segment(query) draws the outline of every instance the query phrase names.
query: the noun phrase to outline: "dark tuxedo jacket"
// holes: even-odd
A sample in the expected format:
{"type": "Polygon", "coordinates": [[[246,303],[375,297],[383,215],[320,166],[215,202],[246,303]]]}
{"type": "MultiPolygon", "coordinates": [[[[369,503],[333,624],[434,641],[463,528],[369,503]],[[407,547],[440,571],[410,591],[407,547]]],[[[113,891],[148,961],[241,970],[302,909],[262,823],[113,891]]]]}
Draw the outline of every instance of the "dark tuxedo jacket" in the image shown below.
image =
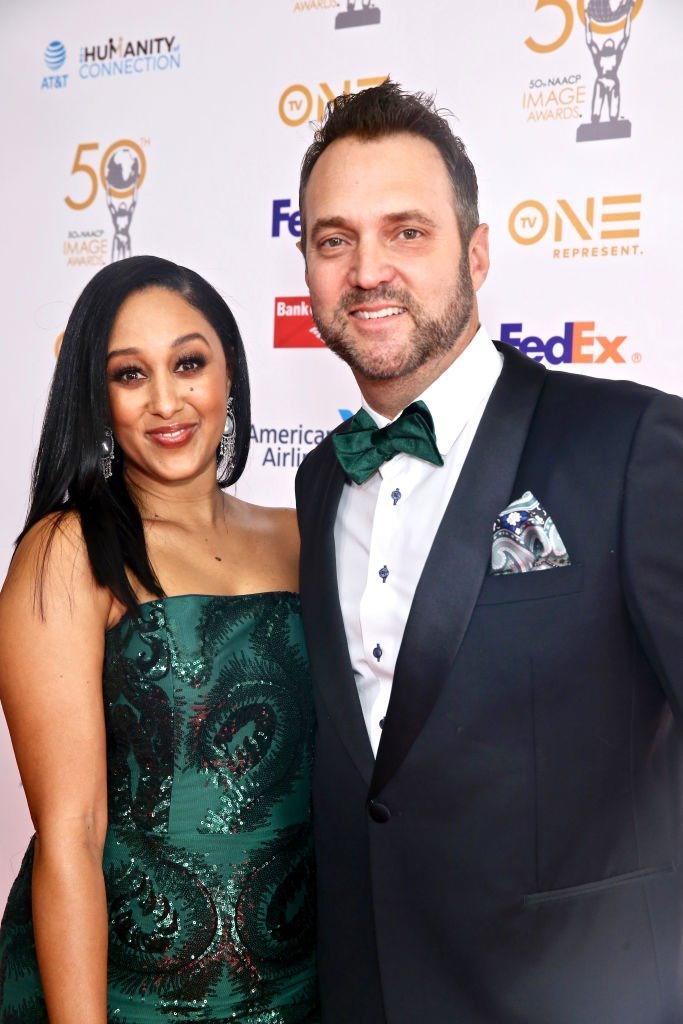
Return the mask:
{"type": "Polygon", "coordinates": [[[504,345],[504,366],[433,544],[415,595],[401,647],[377,760],[373,760],[349,661],[337,590],[333,528],[344,479],[328,438],[304,460],[296,480],[302,544],[301,589],[306,636],[314,673],[318,721],[314,798],[319,888],[319,970],[324,1024],[675,1024],[683,1022],[681,838],[683,784],[683,401],[640,386],[549,371],[504,345]],[[505,576],[489,575],[492,527],[496,514],[529,489],[554,519],[571,559],[572,566],[505,576]]]}

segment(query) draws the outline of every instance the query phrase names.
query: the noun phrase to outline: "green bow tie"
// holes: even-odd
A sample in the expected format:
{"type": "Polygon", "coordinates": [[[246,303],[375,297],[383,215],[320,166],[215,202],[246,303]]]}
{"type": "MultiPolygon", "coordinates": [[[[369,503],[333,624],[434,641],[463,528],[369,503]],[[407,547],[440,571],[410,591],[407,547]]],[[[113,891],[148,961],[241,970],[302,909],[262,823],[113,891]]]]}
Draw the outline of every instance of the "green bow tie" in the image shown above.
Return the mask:
{"type": "Polygon", "coordinates": [[[401,451],[440,466],[444,463],[437,447],[432,417],[424,402],[418,401],[408,406],[396,420],[381,429],[364,409],[359,410],[348,422],[346,430],[333,434],[332,440],[338,460],[347,476],[356,483],[363,483],[385,462],[401,451]]]}

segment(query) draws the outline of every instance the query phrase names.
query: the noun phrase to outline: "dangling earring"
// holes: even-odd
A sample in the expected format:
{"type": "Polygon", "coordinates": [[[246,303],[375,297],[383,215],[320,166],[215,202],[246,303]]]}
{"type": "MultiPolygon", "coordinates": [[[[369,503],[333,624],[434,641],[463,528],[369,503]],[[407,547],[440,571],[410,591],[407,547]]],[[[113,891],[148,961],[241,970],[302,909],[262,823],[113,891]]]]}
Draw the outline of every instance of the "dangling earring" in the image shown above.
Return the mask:
{"type": "Polygon", "coordinates": [[[100,461],[101,468],[104,479],[107,480],[112,476],[112,464],[115,458],[115,447],[113,435],[111,428],[107,427],[104,430],[104,436],[100,443],[100,450],[101,454],[100,461]]]}
{"type": "Polygon", "coordinates": [[[228,475],[232,472],[235,459],[236,433],[236,425],[233,410],[233,399],[231,395],[227,402],[227,411],[225,426],[219,444],[219,458],[226,461],[226,471],[228,475]]]}

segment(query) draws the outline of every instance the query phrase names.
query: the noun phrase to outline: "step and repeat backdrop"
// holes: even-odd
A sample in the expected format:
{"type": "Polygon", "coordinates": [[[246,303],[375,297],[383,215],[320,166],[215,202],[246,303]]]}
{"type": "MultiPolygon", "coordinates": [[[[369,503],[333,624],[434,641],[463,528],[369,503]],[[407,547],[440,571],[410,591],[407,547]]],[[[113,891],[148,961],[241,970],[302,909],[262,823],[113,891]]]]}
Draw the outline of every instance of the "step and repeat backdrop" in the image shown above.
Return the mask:
{"type": "MultiPolygon", "coordinates": [[[[322,344],[312,323],[297,240],[300,234],[297,188],[300,161],[327,99],[393,78],[409,89],[433,92],[467,146],[479,173],[482,217],[491,227],[492,270],[479,301],[489,332],[556,369],[634,380],[683,394],[683,360],[679,254],[683,246],[680,172],[683,150],[675,112],[682,85],[683,4],[678,0],[241,0],[153,0],[95,4],[80,0],[4,0],[0,10],[2,159],[2,362],[6,384],[0,404],[3,498],[0,514],[0,569],[4,572],[25,513],[30,469],[52,369],[69,310],[90,276],[107,263],[133,254],[154,253],[195,268],[219,288],[235,313],[246,343],[254,392],[251,461],[237,493],[259,503],[292,505],[294,472],[304,455],[359,404],[351,374],[322,344]]],[[[0,912],[32,829],[4,721],[0,718],[0,912]]]]}

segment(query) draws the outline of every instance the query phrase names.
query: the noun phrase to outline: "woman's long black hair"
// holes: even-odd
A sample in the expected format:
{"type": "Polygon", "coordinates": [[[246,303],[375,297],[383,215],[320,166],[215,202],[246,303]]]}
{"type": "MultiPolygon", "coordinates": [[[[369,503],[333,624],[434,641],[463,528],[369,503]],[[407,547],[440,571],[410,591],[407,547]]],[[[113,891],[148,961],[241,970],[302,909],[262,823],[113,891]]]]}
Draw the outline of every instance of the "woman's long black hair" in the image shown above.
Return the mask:
{"type": "MultiPolygon", "coordinates": [[[[228,306],[216,290],[195,272],[155,256],[138,256],[116,262],[99,271],[83,290],[69,318],[55,369],[33,471],[30,504],[25,524],[17,545],[32,526],[51,513],[77,512],[95,580],[108,590],[134,615],[138,603],[128,575],[160,598],[164,593],[148,558],[140,512],[125,484],[120,447],[113,463],[111,479],[105,481],[101,467],[101,443],[106,428],[111,425],[107,388],[106,357],[110,333],[121,304],[132,294],[153,286],[174,292],[199,311],[212,326],[221,341],[232,380],[231,392],[236,429],[235,459],[232,468],[224,466],[217,482],[224,488],[240,478],[247,459],[250,437],[250,399],[246,359],[238,327],[228,306]]],[[[53,530],[49,534],[41,566],[48,556],[53,530]]],[[[53,529],[59,528],[60,515],[54,518],[53,529]]],[[[42,570],[37,585],[42,595],[42,570]]]]}

